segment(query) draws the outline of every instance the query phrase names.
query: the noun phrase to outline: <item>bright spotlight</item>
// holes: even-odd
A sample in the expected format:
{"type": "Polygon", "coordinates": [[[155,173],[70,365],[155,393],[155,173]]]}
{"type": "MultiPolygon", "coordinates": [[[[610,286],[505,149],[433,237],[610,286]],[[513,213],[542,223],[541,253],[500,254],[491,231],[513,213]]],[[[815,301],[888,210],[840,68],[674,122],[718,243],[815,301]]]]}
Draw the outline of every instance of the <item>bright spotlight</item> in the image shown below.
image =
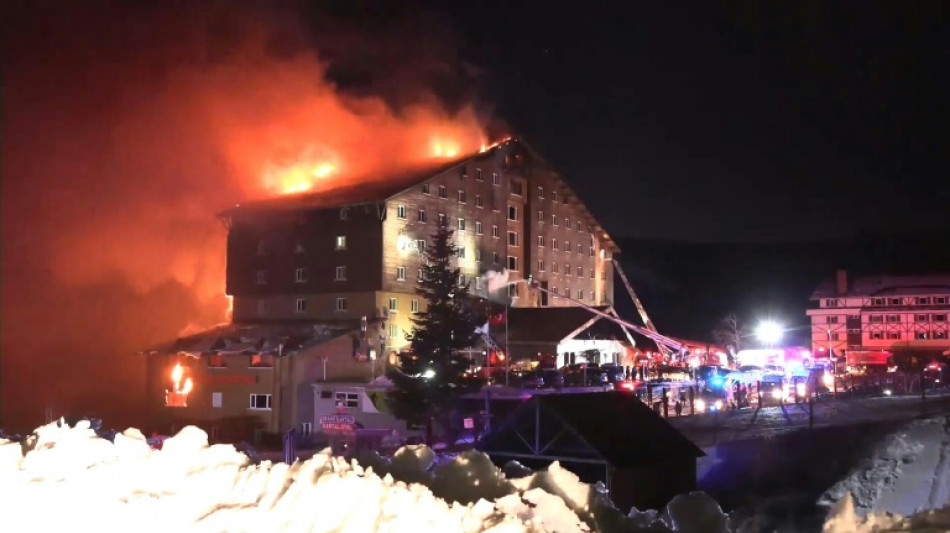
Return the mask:
{"type": "Polygon", "coordinates": [[[766,321],[759,324],[756,329],[756,336],[763,342],[771,345],[776,343],[782,338],[783,330],[781,326],[774,322],[770,321],[766,321]]]}
{"type": "Polygon", "coordinates": [[[434,377],[436,372],[432,369],[426,369],[424,373],[423,372],[422,377],[426,379],[430,379],[434,377]]]}

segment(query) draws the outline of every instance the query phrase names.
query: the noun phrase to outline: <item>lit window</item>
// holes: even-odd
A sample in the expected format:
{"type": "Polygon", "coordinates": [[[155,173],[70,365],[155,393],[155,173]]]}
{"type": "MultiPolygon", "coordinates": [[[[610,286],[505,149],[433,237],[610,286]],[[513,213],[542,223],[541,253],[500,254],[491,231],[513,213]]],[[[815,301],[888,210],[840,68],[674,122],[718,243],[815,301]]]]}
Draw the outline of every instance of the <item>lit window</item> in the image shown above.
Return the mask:
{"type": "Polygon", "coordinates": [[[398,336],[398,326],[395,324],[390,324],[389,327],[389,337],[393,339],[397,338],[398,336]]]}
{"type": "Polygon", "coordinates": [[[440,185],[438,188],[438,194],[439,198],[443,198],[443,199],[447,198],[447,188],[444,186],[440,185]]]}
{"type": "Polygon", "coordinates": [[[208,368],[222,368],[226,367],[226,359],[224,355],[219,353],[213,353],[208,355],[208,368]]]}
{"type": "Polygon", "coordinates": [[[257,368],[269,368],[274,366],[275,358],[274,354],[252,354],[250,360],[250,366],[257,368]]]}
{"type": "Polygon", "coordinates": [[[405,281],[406,277],[406,268],[403,266],[397,266],[396,273],[396,277],[397,281],[405,281]]]}
{"type": "Polygon", "coordinates": [[[427,195],[430,194],[430,188],[429,184],[423,184],[422,187],[422,193],[427,195]]]}
{"type": "Polygon", "coordinates": [[[335,242],[335,246],[336,250],[345,250],[347,247],[347,241],[346,236],[341,235],[336,237],[335,242]]]}
{"type": "Polygon", "coordinates": [[[517,232],[509,231],[508,234],[508,245],[511,246],[518,246],[518,236],[517,232]]]}
{"type": "Polygon", "coordinates": [[[475,226],[475,232],[478,236],[483,234],[483,225],[481,221],[476,221],[475,226]]]}
{"type": "Polygon", "coordinates": [[[306,312],[307,308],[307,300],[305,299],[297,299],[296,302],[296,312],[298,313],[302,313],[306,312]]]}
{"type": "Polygon", "coordinates": [[[334,395],[334,400],[337,407],[346,408],[359,408],[359,394],[350,392],[336,392],[334,395]]]}
{"type": "Polygon", "coordinates": [[[335,269],[335,276],[334,281],[343,281],[347,279],[346,266],[337,266],[335,269]]]}
{"type": "Polygon", "coordinates": [[[499,228],[497,225],[493,225],[492,228],[492,232],[491,234],[493,238],[499,238],[499,228]]]}
{"type": "Polygon", "coordinates": [[[458,258],[463,259],[466,257],[466,248],[464,247],[459,247],[457,252],[458,258]]]}
{"type": "Polygon", "coordinates": [[[481,195],[476,195],[475,198],[475,206],[478,208],[483,208],[483,200],[481,195]]]}
{"type": "Polygon", "coordinates": [[[347,208],[342,208],[340,211],[340,220],[344,221],[348,220],[348,212],[347,208]]]}
{"type": "Polygon", "coordinates": [[[464,218],[458,218],[457,223],[457,229],[460,231],[465,231],[466,227],[466,222],[464,218]]]}
{"type": "Polygon", "coordinates": [[[559,241],[556,239],[552,239],[551,242],[552,248],[555,250],[559,250],[559,241]]]}
{"type": "Polygon", "coordinates": [[[258,270],[256,274],[256,281],[258,285],[262,285],[266,284],[266,274],[267,274],[266,270],[258,270]]]}
{"type": "Polygon", "coordinates": [[[545,240],[543,235],[538,235],[537,238],[537,246],[540,247],[544,247],[545,245],[545,240]]]}
{"type": "Polygon", "coordinates": [[[389,298],[389,311],[392,313],[398,313],[398,302],[397,298],[389,298]]]}
{"type": "Polygon", "coordinates": [[[249,409],[256,410],[270,410],[272,402],[272,395],[268,394],[250,394],[249,405],[249,409]]]}
{"type": "Polygon", "coordinates": [[[344,297],[337,297],[336,300],[335,308],[337,312],[346,312],[348,308],[347,299],[344,297]]]}
{"type": "Polygon", "coordinates": [[[416,298],[411,301],[411,312],[416,313],[420,312],[419,311],[419,302],[416,298]]]}
{"type": "Polygon", "coordinates": [[[551,217],[552,225],[557,226],[559,225],[558,218],[556,214],[552,214],[551,217]]]}
{"type": "Polygon", "coordinates": [[[419,209],[417,213],[417,221],[421,223],[426,223],[427,221],[427,215],[425,210],[423,209],[419,209]]]}
{"type": "Polygon", "coordinates": [[[307,272],[306,268],[295,268],[295,283],[303,283],[307,281],[307,272]]]}
{"type": "Polygon", "coordinates": [[[508,220],[517,221],[518,219],[517,207],[515,206],[508,206],[508,220]]]}

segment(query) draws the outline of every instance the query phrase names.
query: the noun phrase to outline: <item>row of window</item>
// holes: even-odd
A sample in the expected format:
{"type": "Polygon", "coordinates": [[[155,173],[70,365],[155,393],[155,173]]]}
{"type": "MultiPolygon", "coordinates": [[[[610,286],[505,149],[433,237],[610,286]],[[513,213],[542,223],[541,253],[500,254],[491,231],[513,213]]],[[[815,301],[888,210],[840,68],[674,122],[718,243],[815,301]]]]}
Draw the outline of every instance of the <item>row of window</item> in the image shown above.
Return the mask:
{"type": "MultiPolygon", "coordinates": [[[[887,306],[921,305],[946,305],[949,299],[944,296],[935,296],[933,297],[916,297],[904,298],[896,297],[884,298],[886,297],[872,298],[869,305],[876,307],[887,306]]],[[[845,303],[840,299],[825,299],[825,307],[838,307],[845,306],[845,303]]]]}
{"type": "MultiPolygon", "coordinates": [[[[558,262],[551,262],[551,269],[552,273],[558,274],[562,273],[567,276],[571,276],[572,272],[571,265],[565,263],[563,273],[559,268],[558,262]]],[[[546,272],[546,262],[543,260],[537,260],[537,268],[538,272],[546,272]]],[[[579,278],[584,276],[584,267],[579,265],[576,268],[576,274],[579,278]]],[[[594,268],[588,268],[588,274],[591,279],[595,279],[595,272],[594,268]]]]}
{"type": "MultiPolygon", "coordinates": [[[[559,293],[558,288],[555,286],[550,289],[552,293],[559,294],[564,294],[562,295],[568,298],[571,298],[571,289],[568,287],[564,287],[561,293],[559,293]]],[[[575,299],[580,300],[585,300],[585,291],[581,289],[577,289],[575,292],[575,299]]],[[[588,299],[591,301],[595,301],[595,295],[593,290],[588,291],[588,299]]]]}
{"type": "MultiPolygon", "coordinates": [[[[948,337],[948,331],[934,331],[930,332],[924,331],[918,331],[913,333],[913,340],[946,340],[948,337]]],[[[901,340],[903,337],[903,333],[899,331],[891,331],[885,332],[878,331],[874,332],[870,332],[868,336],[872,340],[901,340]]]]}
{"type": "MultiPolygon", "coordinates": [[[[947,322],[947,313],[937,314],[918,313],[913,315],[913,321],[917,323],[924,322],[947,322]]],[[[888,323],[901,323],[901,315],[868,315],[868,323],[884,323],[885,321],[888,323]]]]}

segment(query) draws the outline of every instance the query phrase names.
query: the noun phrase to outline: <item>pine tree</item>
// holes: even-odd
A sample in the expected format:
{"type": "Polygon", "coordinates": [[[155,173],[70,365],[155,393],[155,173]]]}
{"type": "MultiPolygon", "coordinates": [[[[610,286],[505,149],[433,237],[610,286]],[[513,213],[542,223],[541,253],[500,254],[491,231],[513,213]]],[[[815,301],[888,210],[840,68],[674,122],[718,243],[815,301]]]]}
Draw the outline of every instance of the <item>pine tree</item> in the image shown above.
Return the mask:
{"type": "Polygon", "coordinates": [[[481,323],[475,300],[470,297],[468,287],[462,283],[460,270],[455,264],[459,249],[452,240],[454,232],[442,221],[425,252],[425,263],[422,269],[423,275],[415,291],[426,300],[426,310],[413,314],[413,331],[406,337],[410,341],[414,362],[406,361],[401,371],[392,372],[390,377],[395,385],[386,398],[394,414],[411,425],[419,425],[435,419],[447,426],[451,424],[451,414],[462,394],[468,391],[463,375],[470,366],[470,361],[461,351],[476,344],[478,337],[476,329],[481,323]]]}

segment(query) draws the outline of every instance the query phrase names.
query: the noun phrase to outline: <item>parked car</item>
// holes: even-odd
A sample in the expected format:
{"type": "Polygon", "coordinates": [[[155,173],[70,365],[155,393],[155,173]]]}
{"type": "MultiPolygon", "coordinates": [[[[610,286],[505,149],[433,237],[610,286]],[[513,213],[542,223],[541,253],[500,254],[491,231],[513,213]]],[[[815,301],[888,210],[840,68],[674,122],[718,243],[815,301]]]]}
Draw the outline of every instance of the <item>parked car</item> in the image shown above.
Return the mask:
{"type": "Polygon", "coordinates": [[[559,389],[565,387],[565,380],[563,375],[555,369],[545,369],[540,371],[540,376],[543,381],[542,387],[559,389]]]}
{"type": "Polygon", "coordinates": [[[600,370],[605,374],[608,383],[614,384],[615,386],[626,379],[626,373],[624,368],[614,364],[609,364],[600,366],[600,370]]]}

